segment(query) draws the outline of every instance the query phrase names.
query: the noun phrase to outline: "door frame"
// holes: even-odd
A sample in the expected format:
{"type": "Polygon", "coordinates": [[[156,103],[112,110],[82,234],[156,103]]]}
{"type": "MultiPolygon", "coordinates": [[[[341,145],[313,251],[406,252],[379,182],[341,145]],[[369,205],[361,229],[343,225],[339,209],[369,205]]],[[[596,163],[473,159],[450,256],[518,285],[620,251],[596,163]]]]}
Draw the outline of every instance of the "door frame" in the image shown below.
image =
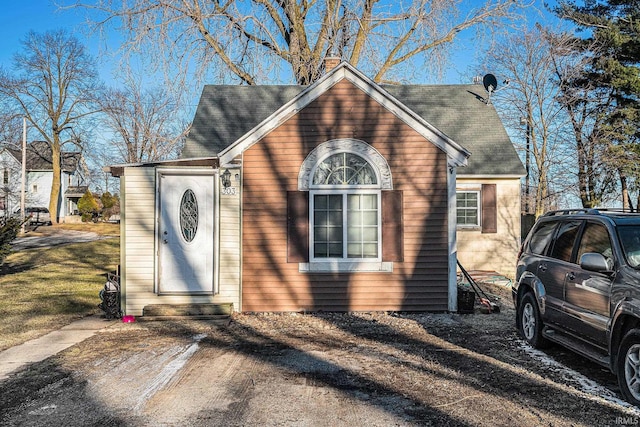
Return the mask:
{"type": "Polygon", "coordinates": [[[155,190],[156,194],[155,199],[154,246],[154,282],[153,287],[155,295],[202,295],[204,294],[174,293],[160,293],[160,243],[162,238],[160,229],[161,215],[161,180],[163,175],[178,176],[212,176],[213,180],[213,194],[214,198],[213,203],[213,260],[212,286],[213,292],[204,295],[215,295],[219,294],[219,264],[220,260],[219,253],[219,226],[220,222],[219,217],[219,169],[177,168],[156,168],[155,181],[155,190]]]}

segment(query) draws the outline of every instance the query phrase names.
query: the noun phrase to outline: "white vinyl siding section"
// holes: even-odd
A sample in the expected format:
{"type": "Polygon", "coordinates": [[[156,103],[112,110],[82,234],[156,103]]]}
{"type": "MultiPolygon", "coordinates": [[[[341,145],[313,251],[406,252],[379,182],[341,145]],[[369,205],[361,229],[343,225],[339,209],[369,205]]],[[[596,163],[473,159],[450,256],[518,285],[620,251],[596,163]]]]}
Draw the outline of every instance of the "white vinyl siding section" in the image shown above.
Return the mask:
{"type": "MultiPolygon", "coordinates": [[[[237,186],[235,194],[231,195],[220,194],[219,198],[220,202],[219,215],[219,238],[218,242],[219,254],[219,263],[217,264],[219,277],[219,294],[214,296],[215,302],[233,302],[235,311],[241,311],[241,250],[240,238],[241,234],[241,210],[240,206],[241,194],[241,186],[237,186]]],[[[231,169],[232,175],[241,173],[239,169],[231,169]]]]}
{"type": "Polygon", "coordinates": [[[127,167],[121,180],[121,191],[124,196],[121,202],[123,206],[121,214],[121,275],[124,312],[129,315],[141,316],[145,306],[152,304],[224,303],[232,303],[236,311],[240,309],[240,225],[239,194],[232,196],[224,196],[220,197],[219,234],[220,262],[215,264],[218,269],[214,274],[219,274],[219,293],[212,295],[159,295],[155,293],[155,275],[157,258],[155,245],[156,223],[155,207],[156,203],[156,170],[152,167],[127,167]]]}

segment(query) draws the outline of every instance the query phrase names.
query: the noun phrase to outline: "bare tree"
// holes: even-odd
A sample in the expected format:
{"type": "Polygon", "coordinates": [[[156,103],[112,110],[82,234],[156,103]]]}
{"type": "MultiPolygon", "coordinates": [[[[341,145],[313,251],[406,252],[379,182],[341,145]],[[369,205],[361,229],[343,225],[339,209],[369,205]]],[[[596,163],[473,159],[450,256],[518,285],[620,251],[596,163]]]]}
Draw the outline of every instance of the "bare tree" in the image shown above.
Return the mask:
{"type": "Polygon", "coordinates": [[[22,134],[22,128],[23,120],[22,116],[16,113],[13,107],[11,100],[1,97],[0,98],[0,143],[7,142],[11,144],[18,144],[22,134]]]}
{"type": "Polygon", "coordinates": [[[387,81],[392,70],[415,70],[443,64],[433,58],[445,54],[460,32],[475,28],[480,32],[503,26],[505,22],[517,18],[519,9],[531,5],[533,1],[499,0],[486,0],[479,2],[467,2],[459,0],[410,0],[391,2],[376,0],[284,0],[280,1],[258,0],[133,0],[125,2],[114,0],[98,0],[91,3],[74,3],[65,7],[82,7],[91,11],[91,19],[97,30],[107,30],[113,24],[124,37],[123,51],[130,53],[143,52],[168,73],[172,80],[184,79],[190,67],[195,67],[194,75],[201,77],[207,72],[217,73],[221,76],[231,75],[247,84],[256,84],[266,80],[273,81],[275,74],[283,70],[299,84],[310,84],[323,73],[324,59],[329,56],[338,56],[368,73],[378,82],[387,81]]]}
{"type": "Polygon", "coordinates": [[[15,113],[25,115],[30,127],[38,133],[38,137],[47,143],[51,152],[53,177],[49,206],[52,221],[57,222],[61,183],[61,157],[62,147],[66,144],[80,145],[81,141],[79,137],[81,122],[94,112],[93,100],[100,87],[94,62],[77,39],[63,30],[41,33],[29,32],[22,42],[22,51],[17,53],[14,58],[14,74],[0,69],[0,93],[15,109],[15,113]]]}
{"type": "Polygon", "coordinates": [[[572,169],[565,142],[567,120],[565,112],[557,102],[560,89],[554,81],[555,72],[552,43],[565,43],[561,38],[552,40],[544,36],[544,31],[539,27],[534,29],[513,34],[491,52],[489,61],[500,75],[509,80],[509,90],[497,92],[494,101],[500,105],[499,110],[506,124],[509,128],[518,130],[524,136],[524,140],[519,146],[524,155],[527,172],[523,205],[526,213],[535,213],[536,217],[552,207],[558,198],[559,193],[565,191],[568,183],[576,181],[567,180],[567,171],[572,169]],[[529,195],[530,190],[535,194],[529,195]]]}
{"type": "Polygon", "coordinates": [[[117,150],[117,157],[113,160],[126,163],[147,162],[161,160],[177,156],[179,150],[189,127],[180,120],[180,107],[167,91],[161,88],[153,88],[143,89],[141,81],[128,72],[123,89],[112,89],[105,91],[99,102],[102,110],[101,122],[112,137],[107,137],[110,153],[114,153],[113,149],[117,150]]]}
{"type": "Polygon", "coordinates": [[[556,83],[559,89],[557,100],[565,112],[569,120],[571,132],[570,136],[573,145],[574,161],[577,172],[577,181],[579,196],[583,207],[588,208],[599,206],[615,198],[615,176],[617,167],[613,166],[609,142],[604,127],[607,113],[611,110],[614,100],[612,91],[605,88],[598,88],[585,74],[590,58],[583,53],[583,49],[575,38],[565,36],[561,39],[548,32],[545,36],[554,48],[552,56],[556,83]]]}

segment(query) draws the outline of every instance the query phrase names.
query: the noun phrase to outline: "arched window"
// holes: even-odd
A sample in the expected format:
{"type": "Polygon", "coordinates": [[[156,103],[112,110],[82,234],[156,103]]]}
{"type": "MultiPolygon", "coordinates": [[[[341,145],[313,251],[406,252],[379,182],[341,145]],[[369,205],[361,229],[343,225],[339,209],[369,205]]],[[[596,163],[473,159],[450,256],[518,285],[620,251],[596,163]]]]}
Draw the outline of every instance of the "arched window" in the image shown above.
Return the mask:
{"type": "Polygon", "coordinates": [[[386,168],[386,164],[377,151],[362,141],[346,140],[329,142],[315,150],[320,155],[312,156],[314,162],[308,175],[309,196],[310,238],[310,262],[328,260],[350,262],[358,260],[381,261],[381,182],[379,169],[370,158],[381,160],[386,168]]]}
{"type": "Polygon", "coordinates": [[[350,153],[339,153],[331,156],[318,165],[314,174],[311,195],[311,224],[313,228],[311,249],[312,249],[311,259],[327,258],[342,259],[380,259],[380,190],[374,188],[363,190],[362,187],[375,187],[377,182],[376,175],[371,165],[360,156],[350,153]]]}
{"type": "Polygon", "coordinates": [[[333,185],[375,185],[378,181],[373,167],[364,159],[359,155],[345,152],[341,152],[330,156],[317,166],[313,177],[312,186],[333,185]]]}

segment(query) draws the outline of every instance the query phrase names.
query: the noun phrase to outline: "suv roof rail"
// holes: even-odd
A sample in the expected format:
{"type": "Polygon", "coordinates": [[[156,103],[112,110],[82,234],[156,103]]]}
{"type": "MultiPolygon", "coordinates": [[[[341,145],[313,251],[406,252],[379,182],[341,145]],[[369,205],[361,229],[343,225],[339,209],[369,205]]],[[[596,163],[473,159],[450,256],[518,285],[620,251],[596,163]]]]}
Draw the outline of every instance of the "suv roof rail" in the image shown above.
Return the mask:
{"type": "Polygon", "coordinates": [[[586,214],[597,215],[605,213],[615,213],[636,214],[640,213],[639,209],[637,210],[626,208],[577,208],[575,209],[554,210],[546,213],[542,216],[548,216],[567,215],[583,213],[586,214]]]}
{"type": "Polygon", "coordinates": [[[593,214],[598,214],[601,212],[597,209],[591,208],[580,208],[576,209],[569,209],[549,211],[542,216],[546,216],[567,215],[580,213],[593,214]]]}

